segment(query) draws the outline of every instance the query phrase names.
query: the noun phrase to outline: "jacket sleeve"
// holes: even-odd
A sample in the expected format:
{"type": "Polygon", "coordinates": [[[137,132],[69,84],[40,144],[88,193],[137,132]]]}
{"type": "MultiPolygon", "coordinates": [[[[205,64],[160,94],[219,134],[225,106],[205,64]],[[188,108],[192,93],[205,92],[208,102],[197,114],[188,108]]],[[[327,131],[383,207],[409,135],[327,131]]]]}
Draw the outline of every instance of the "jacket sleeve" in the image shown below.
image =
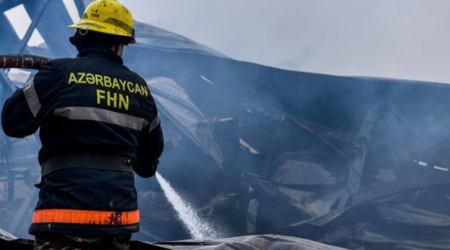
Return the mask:
{"type": "Polygon", "coordinates": [[[158,160],[162,153],[164,148],[164,139],[162,130],[160,122],[159,114],[155,113],[157,114],[149,126],[147,126],[141,134],[138,141],[138,147],[136,152],[137,160],[133,166],[135,173],[144,178],[148,178],[154,176],[156,172],[159,162],[158,160]]]}
{"type": "Polygon", "coordinates": [[[33,80],[26,84],[25,88],[20,88],[15,91],[10,98],[6,100],[3,107],[1,120],[4,133],[11,137],[23,138],[24,137],[35,133],[40,126],[45,116],[48,112],[53,99],[57,96],[55,92],[57,88],[56,84],[60,79],[61,72],[60,72],[49,64],[36,74],[33,80]]]}

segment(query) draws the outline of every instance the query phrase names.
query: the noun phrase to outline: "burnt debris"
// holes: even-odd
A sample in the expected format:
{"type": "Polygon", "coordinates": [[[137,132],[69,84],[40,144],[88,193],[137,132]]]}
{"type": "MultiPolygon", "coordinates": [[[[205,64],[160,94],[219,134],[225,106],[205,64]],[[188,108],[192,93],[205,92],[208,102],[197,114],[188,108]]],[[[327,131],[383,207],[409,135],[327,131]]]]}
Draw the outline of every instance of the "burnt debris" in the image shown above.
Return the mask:
{"type": "MultiPolygon", "coordinates": [[[[445,84],[376,78],[344,77],[288,71],[234,60],[181,36],[139,22],[137,26],[137,45],[125,48],[125,64],[145,78],[158,105],[165,134],[166,151],[161,160],[159,171],[181,195],[197,209],[199,214],[227,236],[238,236],[254,234],[277,234],[300,237],[350,249],[447,249],[450,226],[449,156],[450,134],[450,87],[445,84]]],[[[40,171],[36,157],[40,144],[35,136],[20,141],[1,135],[0,154],[0,227],[19,237],[28,238],[27,231],[37,194],[32,184],[37,182],[40,171]]],[[[58,13],[59,21],[54,25],[55,14],[33,19],[31,29],[38,28],[46,44],[10,51],[14,44],[21,41],[13,31],[5,18],[0,22],[1,38],[0,53],[24,53],[56,58],[76,55],[67,40],[72,34],[65,27],[71,22],[61,1],[49,1],[45,9],[34,1],[13,1],[23,5],[33,17],[40,11],[58,13]]],[[[141,231],[135,238],[148,241],[163,241],[185,239],[190,236],[174,213],[156,181],[137,179],[141,214],[141,231]]],[[[2,101],[8,97],[14,88],[23,86],[33,75],[32,71],[18,72],[26,77],[12,77],[11,71],[1,71],[0,76],[2,101]]],[[[8,0],[0,3],[2,12],[12,7],[8,0]]],[[[83,1],[76,1],[80,9],[84,8],[83,1]]]]}

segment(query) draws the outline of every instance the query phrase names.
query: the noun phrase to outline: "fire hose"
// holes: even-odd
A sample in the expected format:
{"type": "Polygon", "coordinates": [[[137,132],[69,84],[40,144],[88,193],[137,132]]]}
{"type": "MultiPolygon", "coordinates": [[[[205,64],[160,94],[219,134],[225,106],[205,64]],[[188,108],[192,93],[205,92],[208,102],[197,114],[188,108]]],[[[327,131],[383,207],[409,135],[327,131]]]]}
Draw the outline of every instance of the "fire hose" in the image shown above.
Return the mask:
{"type": "Polygon", "coordinates": [[[51,59],[44,57],[32,55],[12,54],[0,54],[0,68],[16,68],[35,69],[37,70],[50,61],[51,59]]]}

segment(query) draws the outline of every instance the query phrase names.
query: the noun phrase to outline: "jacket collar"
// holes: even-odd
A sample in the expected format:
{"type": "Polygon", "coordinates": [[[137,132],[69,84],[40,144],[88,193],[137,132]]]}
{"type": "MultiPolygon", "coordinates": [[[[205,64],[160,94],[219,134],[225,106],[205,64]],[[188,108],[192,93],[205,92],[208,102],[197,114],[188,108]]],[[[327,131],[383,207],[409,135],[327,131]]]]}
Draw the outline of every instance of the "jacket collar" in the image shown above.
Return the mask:
{"type": "Polygon", "coordinates": [[[90,47],[92,48],[88,48],[81,50],[77,56],[78,57],[87,57],[93,55],[99,55],[104,57],[110,60],[120,64],[123,64],[123,59],[118,55],[108,48],[104,47],[90,47]]]}

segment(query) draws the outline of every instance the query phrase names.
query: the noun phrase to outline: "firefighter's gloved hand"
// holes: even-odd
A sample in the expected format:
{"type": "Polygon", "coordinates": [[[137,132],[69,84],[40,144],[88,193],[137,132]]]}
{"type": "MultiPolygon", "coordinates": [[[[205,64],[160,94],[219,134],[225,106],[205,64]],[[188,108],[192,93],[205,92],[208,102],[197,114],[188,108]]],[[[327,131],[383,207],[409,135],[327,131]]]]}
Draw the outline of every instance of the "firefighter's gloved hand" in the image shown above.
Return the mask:
{"type": "Polygon", "coordinates": [[[153,177],[156,173],[159,162],[159,160],[157,159],[150,162],[145,162],[147,163],[141,162],[139,162],[139,161],[134,164],[133,165],[133,169],[136,174],[143,178],[148,178],[153,177]]]}

